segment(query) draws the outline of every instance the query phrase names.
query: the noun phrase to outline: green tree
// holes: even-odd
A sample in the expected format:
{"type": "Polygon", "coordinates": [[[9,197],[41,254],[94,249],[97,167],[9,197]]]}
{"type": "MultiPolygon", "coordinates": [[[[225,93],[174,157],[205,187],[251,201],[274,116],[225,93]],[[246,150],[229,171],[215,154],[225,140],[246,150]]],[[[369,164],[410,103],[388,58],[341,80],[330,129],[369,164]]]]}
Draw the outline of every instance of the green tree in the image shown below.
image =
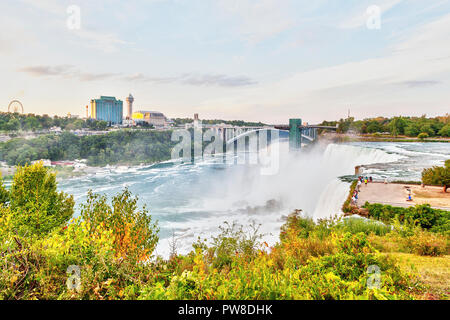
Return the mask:
{"type": "Polygon", "coordinates": [[[428,133],[424,132],[421,132],[418,136],[419,139],[422,140],[423,140],[429,137],[428,133]]]}
{"type": "Polygon", "coordinates": [[[5,128],[6,130],[11,131],[18,131],[20,128],[20,121],[18,119],[12,118],[6,123],[5,128]]]}
{"type": "Polygon", "coordinates": [[[438,135],[445,137],[450,137],[450,124],[447,124],[443,127],[442,127],[438,133],[438,135]]]}
{"type": "Polygon", "coordinates": [[[374,120],[371,120],[367,126],[367,132],[370,133],[380,132],[382,131],[382,127],[378,121],[374,120]]]}
{"type": "Polygon", "coordinates": [[[444,167],[435,166],[431,168],[425,169],[422,172],[422,184],[443,186],[444,193],[450,185],[450,158],[444,162],[445,163],[444,167]]]}
{"type": "Polygon", "coordinates": [[[410,123],[405,129],[405,135],[409,136],[410,137],[415,137],[420,133],[420,129],[418,125],[419,124],[414,123],[410,123]]]}
{"type": "Polygon", "coordinates": [[[396,136],[400,134],[404,134],[404,131],[407,124],[405,120],[401,117],[395,117],[389,124],[389,129],[392,135],[396,136]]]}
{"type": "Polygon", "coordinates": [[[434,130],[433,130],[429,124],[425,124],[421,126],[420,131],[421,133],[425,133],[429,135],[427,136],[434,136],[435,134],[434,130]]]}
{"type": "Polygon", "coordinates": [[[43,166],[42,161],[30,166],[19,166],[14,176],[10,194],[10,202],[9,206],[13,216],[14,226],[20,234],[36,235],[39,236],[46,234],[55,228],[63,225],[72,217],[74,204],[73,196],[69,196],[62,192],[58,192],[55,174],[51,173],[43,166]]]}

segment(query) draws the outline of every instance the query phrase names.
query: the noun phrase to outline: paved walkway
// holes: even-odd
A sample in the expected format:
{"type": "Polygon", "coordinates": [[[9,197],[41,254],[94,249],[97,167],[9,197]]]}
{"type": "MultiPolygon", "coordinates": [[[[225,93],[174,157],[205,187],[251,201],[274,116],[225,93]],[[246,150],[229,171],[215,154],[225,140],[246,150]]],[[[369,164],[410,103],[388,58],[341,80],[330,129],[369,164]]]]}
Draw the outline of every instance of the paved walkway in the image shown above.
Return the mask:
{"type": "MultiPolygon", "coordinates": [[[[373,182],[366,185],[362,183],[360,191],[358,195],[357,205],[361,207],[367,202],[372,203],[378,203],[402,207],[407,207],[414,206],[418,204],[424,203],[423,199],[418,200],[415,196],[415,191],[421,189],[421,187],[416,185],[398,184],[385,184],[381,182],[373,182]],[[408,193],[407,188],[409,187],[412,191],[412,197],[413,201],[407,201],[408,193]]],[[[450,201],[450,193],[438,192],[443,189],[439,187],[433,187],[427,186],[425,190],[431,191],[439,195],[439,198],[428,198],[426,202],[430,204],[433,208],[448,210],[450,211],[450,206],[442,206],[442,203],[450,201]]]]}

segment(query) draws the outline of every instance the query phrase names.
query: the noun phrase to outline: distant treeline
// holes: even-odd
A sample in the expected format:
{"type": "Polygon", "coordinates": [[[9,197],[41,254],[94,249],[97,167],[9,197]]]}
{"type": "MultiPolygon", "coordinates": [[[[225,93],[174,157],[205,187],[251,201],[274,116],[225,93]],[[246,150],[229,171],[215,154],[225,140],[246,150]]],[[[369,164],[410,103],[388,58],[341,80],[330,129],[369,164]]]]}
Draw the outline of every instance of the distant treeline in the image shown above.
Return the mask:
{"type": "Polygon", "coordinates": [[[176,144],[171,141],[171,131],[149,131],[145,132],[130,130],[121,130],[102,135],[82,136],[78,136],[69,132],[64,132],[59,135],[52,134],[40,136],[33,139],[15,138],[0,144],[0,160],[5,161],[10,165],[23,165],[39,159],[49,159],[53,161],[62,160],[87,159],[89,165],[96,166],[103,166],[109,164],[118,164],[122,163],[131,164],[149,163],[166,160],[170,159],[172,147],[176,144]]]}
{"type": "Polygon", "coordinates": [[[420,117],[403,117],[383,118],[385,117],[372,118],[355,121],[353,117],[336,121],[323,121],[321,125],[338,126],[337,133],[343,133],[352,132],[364,134],[369,133],[388,133],[394,136],[401,135],[412,137],[416,137],[420,135],[423,137],[433,137],[437,136],[446,137],[450,137],[450,117],[448,114],[444,116],[432,118],[427,118],[425,115],[420,117]]]}
{"type": "MultiPolygon", "coordinates": [[[[201,119],[202,123],[205,124],[211,125],[216,124],[220,124],[222,123],[235,126],[263,126],[266,124],[259,122],[248,122],[241,120],[227,120],[213,119],[209,120],[201,119]]],[[[179,126],[188,123],[192,123],[194,119],[190,118],[175,118],[174,121],[175,125],[179,126]]]]}
{"type": "Polygon", "coordinates": [[[0,131],[33,131],[46,130],[55,127],[59,127],[64,130],[75,130],[84,128],[94,130],[105,130],[109,124],[104,121],[99,121],[92,119],[87,120],[65,117],[59,117],[57,116],[51,117],[47,115],[21,114],[17,113],[6,113],[0,112],[0,131]]]}

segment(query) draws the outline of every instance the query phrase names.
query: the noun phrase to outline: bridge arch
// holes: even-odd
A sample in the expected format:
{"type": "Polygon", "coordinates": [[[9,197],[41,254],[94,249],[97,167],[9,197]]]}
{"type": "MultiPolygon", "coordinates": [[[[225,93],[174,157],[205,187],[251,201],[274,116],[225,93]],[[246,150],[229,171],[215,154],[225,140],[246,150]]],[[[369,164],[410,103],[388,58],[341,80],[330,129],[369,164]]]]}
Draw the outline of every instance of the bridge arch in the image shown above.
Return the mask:
{"type": "MultiPolygon", "coordinates": [[[[289,131],[272,128],[259,128],[261,129],[249,130],[239,134],[228,140],[226,142],[227,145],[233,143],[237,141],[241,138],[251,135],[251,134],[263,131],[278,131],[279,133],[279,139],[282,140],[289,139],[289,131]]],[[[316,132],[312,131],[305,134],[301,134],[302,138],[304,138],[309,142],[307,143],[314,141],[315,139],[315,133],[316,132]]]]}

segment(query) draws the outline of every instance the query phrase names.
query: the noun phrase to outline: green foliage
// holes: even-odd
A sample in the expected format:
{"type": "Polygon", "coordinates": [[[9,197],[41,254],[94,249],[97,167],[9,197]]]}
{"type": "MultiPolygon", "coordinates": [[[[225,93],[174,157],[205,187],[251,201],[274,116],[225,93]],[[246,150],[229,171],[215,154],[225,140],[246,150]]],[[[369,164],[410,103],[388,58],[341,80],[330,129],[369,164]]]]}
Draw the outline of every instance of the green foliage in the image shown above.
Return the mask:
{"type": "MultiPolygon", "coordinates": [[[[222,124],[222,123],[231,125],[236,126],[262,126],[266,125],[266,124],[259,122],[248,122],[241,120],[229,120],[213,119],[207,120],[209,119],[202,119],[202,123],[205,124],[211,125],[216,124],[222,124]]],[[[192,123],[194,119],[190,118],[176,118],[174,119],[173,119],[176,126],[180,126],[185,124],[188,123],[192,123]]]]}
{"type": "Polygon", "coordinates": [[[4,186],[2,177],[0,175],[0,205],[4,205],[8,202],[9,202],[10,195],[8,190],[4,186]]]}
{"type": "Polygon", "coordinates": [[[352,213],[354,210],[355,212],[353,213],[358,213],[356,212],[358,208],[351,204],[351,200],[354,192],[357,186],[357,180],[355,180],[351,183],[349,192],[347,198],[344,203],[342,207],[342,211],[345,213],[352,213]]]}
{"type": "MultiPolygon", "coordinates": [[[[440,136],[446,137],[450,136],[450,116],[446,115],[446,116],[431,118],[421,117],[400,117],[386,118],[382,117],[365,119],[356,121],[352,117],[345,119],[341,119],[338,121],[323,121],[322,125],[334,126],[338,125],[337,133],[344,133],[354,131],[362,134],[388,132],[393,136],[404,135],[411,137],[416,137],[420,134],[425,132],[429,137],[440,136]]],[[[425,138],[425,135],[420,136],[425,138]]]]}
{"type": "Polygon", "coordinates": [[[421,140],[423,140],[429,137],[429,134],[426,132],[421,132],[417,137],[421,140]]]}
{"type": "MultiPolygon", "coordinates": [[[[442,226],[441,219],[448,220],[448,215],[434,214],[425,206],[410,212],[401,212],[393,218],[394,230],[388,232],[387,227],[373,221],[335,218],[315,221],[296,212],[290,215],[281,229],[280,240],[272,249],[260,241],[259,226],[252,225],[249,232],[239,225],[226,223],[221,227],[219,235],[212,238],[211,245],[204,241],[199,241],[188,255],[173,254],[167,261],[161,258],[150,259],[158,240],[158,229],[146,210],[137,207],[137,200],[126,189],[109,202],[106,197],[89,192],[80,216],[66,225],[58,217],[58,198],[54,178],[39,163],[34,166],[19,168],[11,193],[11,201],[0,208],[0,299],[269,299],[411,299],[418,288],[414,277],[401,271],[394,260],[376,250],[396,245],[402,250],[422,255],[436,256],[448,253],[448,236],[434,234],[420,228],[442,226]],[[30,207],[43,212],[34,214],[39,217],[51,211],[56,219],[43,220],[54,224],[36,230],[36,221],[19,215],[14,217],[14,212],[29,212],[30,207]],[[66,282],[71,275],[67,274],[68,266],[80,267],[80,285],[77,290],[67,288],[66,282]],[[31,237],[29,233],[11,232],[18,224],[39,233],[40,237],[31,237]],[[379,281],[375,287],[369,286],[375,279],[379,281]]],[[[392,215],[377,207],[378,216],[388,218],[392,215]]]]}
{"type": "Polygon", "coordinates": [[[450,185],[450,159],[445,161],[445,166],[443,167],[435,166],[431,168],[424,169],[422,172],[422,183],[428,185],[435,185],[444,187],[444,193],[450,185]]]}
{"type": "Polygon", "coordinates": [[[445,232],[449,231],[448,227],[450,226],[450,212],[448,211],[437,209],[433,209],[429,204],[417,205],[413,207],[404,208],[402,207],[395,207],[388,205],[366,203],[363,207],[369,210],[369,217],[388,223],[392,223],[395,219],[402,223],[411,223],[425,229],[435,232],[445,232]]]}
{"type": "Polygon", "coordinates": [[[88,193],[87,202],[82,206],[81,215],[84,221],[88,223],[90,227],[89,231],[90,235],[94,235],[100,226],[113,231],[114,247],[117,256],[119,257],[143,261],[147,260],[153,252],[158,242],[158,234],[159,230],[156,223],[153,223],[151,217],[146,209],[139,210],[137,206],[137,198],[133,198],[128,189],[126,189],[120,194],[119,194],[112,199],[112,206],[109,205],[107,197],[94,194],[90,190],[88,193]]]}
{"type": "Polygon", "coordinates": [[[50,173],[40,162],[30,166],[18,167],[14,177],[9,198],[9,206],[2,208],[3,214],[11,216],[11,228],[21,235],[32,235],[41,236],[46,234],[55,228],[63,225],[69,220],[73,213],[74,202],[73,196],[69,196],[62,192],[58,192],[55,174],[50,173]]]}
{"type": "Polygon", "coordinates": [[[367,235],[374,234],[381,236],[385,235],[391,231],[391,227],[380,222],[363,218],[356,218],[350,217],[345,219],[337,226],[348,232],[352,234],[363,233],[367,235]]]}
{"type": "Polygon", "coordinates": [[[61,135],[46,135],[31,139],[15,138],[0,144],[0,160],[6,161],[10,165],[23,165],[28,164],[32,161],[42,159],[49,159],[53,161],[62,160],[88,159],[88,165],[99,166],[110,164],[125,163],[130,164],[151,163],[170,159],[171,154],[171,150],[175,143],[171,141],[171,131],[156,131],[144,132],[137,130],[121,130],[102,135],[80,136],[64,131],[61,135]]]}
{"type": "Polygon", "coordinates": [[[410,252],[420,255],[425,256],[440,256],[449,253],[449,247],[447,239],[443,236],[427,232],[419,231],[409,238],[408,244],[410,248],[410,252]]]}
{"type": "Polygon", "coordinates": [[[104,121],[98,121],[93,119],[85,120],[67,117],[60,117],[56,116],[52,117],[45,115],[25,114],[0,112],[0,131],[34,131],[47,130],[53,127],[59,127],[64,130],[75,130],[85,128],[96,130],[105,130],[108,124],[104,121]]]}
{"type": "Polygon", "coordinates": [[[263,237],[259,233],[259,226],[254,223],[251,224],[249,233],[244,231],[243,226],[239,226],[234,222],[230,224],[226,222],[221,226],[219,227],[220,231],[219,235],[213,238],[213,243],[211,247],[211,252],[214,256],[213,265],[217,268],[221,268],[225,266],[230,266],[233,256],[240,255],[250,258],[254,256],[262,244],[258,241],[263,237]]]}
{"type": "Polygon", "coordinates": [[[450,137],[450,124],[447,124],[439,130],[438,135],[445,137],[450,137]]]}

